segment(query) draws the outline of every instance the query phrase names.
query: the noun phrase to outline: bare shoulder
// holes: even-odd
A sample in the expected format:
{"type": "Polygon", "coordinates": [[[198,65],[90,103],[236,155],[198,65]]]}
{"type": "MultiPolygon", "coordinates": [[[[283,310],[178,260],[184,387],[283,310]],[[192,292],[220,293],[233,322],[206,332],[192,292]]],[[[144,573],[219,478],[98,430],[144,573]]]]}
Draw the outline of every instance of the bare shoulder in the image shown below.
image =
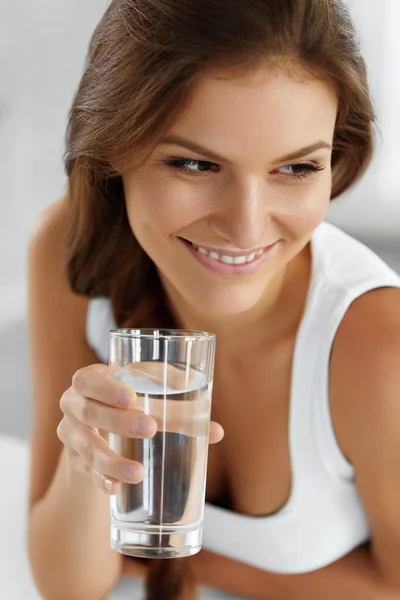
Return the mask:
{"type": "Polygon", "coordinates": [[[68,204],[66,198],[61,198],[48,207],[40,216],[30,237],[29,252],[30,265],[35,269],[40,268],[44,262],[47,267],[60,261],[66,241],[68,226],[68,204]]]}
{"type": "Polygon", "coordinates": [[[60,262],[66,240],[68,225],[68,207],[66,198],[62,198],[51,205],[41,214],[31,235],[29,246],[29,267],[36,271],[60,262]]]}
{"type": "Polygon", "coordinates": [[[336,338],[332,353],[330,387],[330,399],[334,429],[340,446],[354,467],[356,487],[366,513],[371,534],[370,551],[375,565],[386,579],[394,584],[396,590],[400,590],[400,576],[398,567],[400,560],[400,524],[398,508],[400,504],[400,455],[399,451],[400,405],[400,289],[380,289],[369,293],[355,301],[344,318],[336,338]]]}
{"type": "Polygon", "coordinates": [[[70,387],[73,374],[80,368],[98,361],[86,341],[86,318],[88,299],[78,295],[71,290],[67,274],[66,241],[68,226],[68,203],[63,199],[55,203],[45,211],[39,220],[30,240],[28,259],[28,321],[33,400],[33,424],[31,436],[31,473],[30,502],[31,506],[45,494],[54,474],[62,447],[56,433],[57,428],[62,416],[59,404],[62,394],[70,387]]]}
{"type": "Polygon", "coordinates": [[[396,418],[400,427],[400,405],[399,399],[400,378],[400,288],[382,288],[370,292],[358,298],[348,310],[337,332],[332,351],[330,373],[330,396],[332,416],[339,443],[351,462],[357,462],[357,457],[367,443],[371,445],[371,435],[375,440],[387,434],[388,420],[396,418]]]}
{"type": "Polygon", "coordinates": [[[36,295],[43,296],[43,302],[52,302],[55,313],[66,310],[78,321],[86,311],[88,299],[74,294],[70,288],[67,275],[66,242],[68,227],[68,204],[66,198],[62,198],[45,210],[38,221],[30,239],[28,262],[29,288],[30,298],[33,302],[36,295]]]}
{"type": "Polygon", "coordinates": [[[36,227],[33,232],[32,239],[34,241],[46,236],[47,237],[52,234],[59,233],[67,230],[68,208],[68,202],[66,197],[62,197],[49,206],[41,215],[38,220],[36,227]]]}

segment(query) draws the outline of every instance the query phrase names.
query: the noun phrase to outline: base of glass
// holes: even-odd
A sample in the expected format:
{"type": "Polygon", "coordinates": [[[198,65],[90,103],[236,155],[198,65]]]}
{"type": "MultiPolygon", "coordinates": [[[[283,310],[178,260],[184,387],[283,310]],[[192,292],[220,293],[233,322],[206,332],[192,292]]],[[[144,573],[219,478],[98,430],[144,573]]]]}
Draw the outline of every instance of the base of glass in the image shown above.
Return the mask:
{"type": "Polygon", "coordinates": [[[110,545],[113,550],[122,554],[134,557],[151,558],[177,558],[190,556],[196,554],[201,550],[202,528],[190,529],[182,526],[178,528],[164,527],[161,529],[141,527],[136,526],[134,530],[124,526],[111,524],[111,528],[110,545]]]}

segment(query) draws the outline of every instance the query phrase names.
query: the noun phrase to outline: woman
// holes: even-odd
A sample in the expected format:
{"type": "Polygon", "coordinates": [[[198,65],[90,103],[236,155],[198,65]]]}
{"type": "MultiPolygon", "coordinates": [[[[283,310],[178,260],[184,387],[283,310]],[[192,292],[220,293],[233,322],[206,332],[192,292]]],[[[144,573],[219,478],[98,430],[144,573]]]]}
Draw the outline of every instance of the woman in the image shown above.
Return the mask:
{"type": "Polygon", "coordinates": [[[69,193],[46,213],[31,242],[29,265],[29,304],[35,402],[28,545],[33,574],[44,599],[99,600],[106,597],[124,574],[148,579],[147,599],[189,599],[202,584],[250,598],[287,599],[390,599],[399,597],[400,523],[398,516],[400,481],[397,438],[400,425],[398,358],[400,353],[400,279],[368,249],[323,220],[330,202],[351,186],[366,169],[372,154],[373,113],[364,64],[346,7],[341,0],[113,0],[92,39],[86,67],[70,113],[66,157],[69,193]],[[107,445],[109,431],[145,438],[155,435],[155,423],[148,417],[140,424],[124,388],[107,378],[107,331],[115,326],[190,328],[216,332],[218,340],[210,442],[221,442],[210,447],[203,551],[187,560],[147,563],[113,553],[109,547],[108,495],[116,492],[120,481],[140,481],[142,466],[115,457],[107,445]]]}

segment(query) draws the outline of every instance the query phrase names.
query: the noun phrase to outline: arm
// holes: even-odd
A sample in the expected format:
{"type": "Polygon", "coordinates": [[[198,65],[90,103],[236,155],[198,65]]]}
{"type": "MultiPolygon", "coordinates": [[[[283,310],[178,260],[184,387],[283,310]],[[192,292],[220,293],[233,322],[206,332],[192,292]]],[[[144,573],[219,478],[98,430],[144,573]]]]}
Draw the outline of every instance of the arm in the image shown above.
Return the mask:
{"type": "Polygon", "coordinates": [[[89,478],[80,475],[70,468],[67,456],[57,436],[57,427],[62,417],[59,402],[64,391],[70,387],[72,376],[77,369],[98,361],[85,342],[86,300],[75,295],[69,290],[63,256],[63,242],[65,235],[66,211],[61,202],[49,210],[31,241],[29,255],[29,327],[34,400],[28,529],[28,553],[33,576],[42,597],[46,600],[103,600],[118,581],[122,567],[122,557],[109,548],[109,498],[98,489],[89,478]]]}
{"type": "Polygon", "coordinates": [[[210,552],[202,550],[199,554],[190,559],[194,575],[200,585],[210,586],[240,596],[262,600],[335,600],[400,600],[400,587],[391,586],[378,571],[371,558],[369,551],[366,547],[360,547],[345,557],[328,566],[313,572],[297,575],[285,575],[270,573],[210,552]]]}
{"type": "Polygon", "coordinates": [[[330,386],[331,411],[336,436],[344,454],[355,467],[357,487],[369,520],[372,535],[370,546],[359,548],[332,564],[316,571],[299,575],[281,575],[265,572],[204,551],[192,560],[193,569],[200,583],[255,598],[274,600],[393,600],[400,599],[400,360],[400,289],[382,289],[370,293],[358,299],[349,310],[339,329],[332,352],[330,386]]]}
{"type": "Polygon", "coordinates": [[[400,289],[380,289],[369,293],[358,299],[349,310],[337,334],[332,354],[330,391],[332,418],[338,442],[344,454],[355,467],[355,482],[369,521],[371,532],[371,557],[382,576],[396,586],[400,586],[400,454],[399,449],[400,433],[400,289]]]}

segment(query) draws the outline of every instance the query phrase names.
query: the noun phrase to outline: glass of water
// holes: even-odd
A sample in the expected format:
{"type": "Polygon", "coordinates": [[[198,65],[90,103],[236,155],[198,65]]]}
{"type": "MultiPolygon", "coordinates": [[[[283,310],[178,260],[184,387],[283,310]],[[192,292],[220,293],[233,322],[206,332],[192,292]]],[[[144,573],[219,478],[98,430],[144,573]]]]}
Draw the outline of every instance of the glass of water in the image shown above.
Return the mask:
{"type": "Polygon", "coordinates": [[[192,555],[201,549],[205,493],[211,401],[214,368],[216,335],[205,332],[178,330],[142,329],[120,329],[109,332],[109,370],[112,377],[131,387],[137,394],[137,412],[154,417],[157,424],[157,434],[151,439],[136,439],[110,434],[110,446],[117,455],[143,463],[144,475],[142,482],[135,484],[122,483],[119,493],[110,498],[111,548],[126,555],[151,558],[174,558],[192,555]]]}

